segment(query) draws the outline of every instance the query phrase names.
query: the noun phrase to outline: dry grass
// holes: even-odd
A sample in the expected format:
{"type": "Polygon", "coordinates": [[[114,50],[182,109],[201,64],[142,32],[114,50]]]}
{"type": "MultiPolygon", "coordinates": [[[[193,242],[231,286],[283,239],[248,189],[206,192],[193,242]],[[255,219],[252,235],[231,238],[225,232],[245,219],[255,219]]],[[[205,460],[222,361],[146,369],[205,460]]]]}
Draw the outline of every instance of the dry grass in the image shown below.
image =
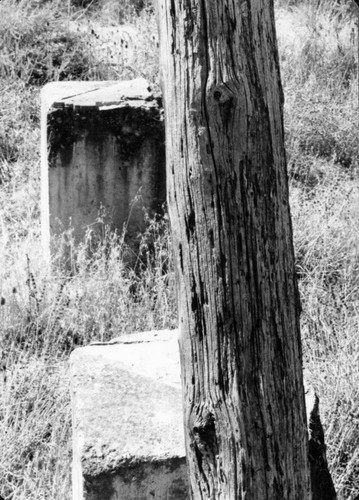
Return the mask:
{"type": "Polygon", "coordinates": [[[285,114],[288,158],[290,173],[298,178],[310,177],[314,183],[319,173],[312,161],[318,157],[334,161],[348,168],[359,168],[359,144],[356,131],[359,125],[358,102],[358,47],[356,23],[357,18],[349,9],[329,7],[330,2],[325,2],[317,9],[313,3],[303,3],[289,10],[277,9],[277,26],[280,49],[280,58],[286,102],[285,114]]]}
{"type": "Polygon", "coordinates": [[[292,187],[291,199],[295,233],[295,243],[297,258],[297,269],[302,299],[302,334],[305,357],[305,365],[311,382],[320,396],[322,420],[326,428],[326,440],[328,447],[328,458],[340,499],[354,499],[359,492],[358,476],[359,424],[359,341],[357,333],[359,329],[359,232],[356,221],[359,215],[359,192],[357,180],[344,173],[334,165],[327,164],[326,176],[311,192],[305,192],[297,187],[292,187]]]}
{"type": "Polygon", "coordinates": [[[25,355],[11,359],[10,371],[7,382],[1,396],[1,414],[0,435],[2,455],[0,464],[1,484],[1,493],[4,498],[19,499],[70,499],[70,489],[69,466],[71,458],[71,418],[66,363],[55,358],[50,362],[44,358],[25,355]]]}
{"type": "Polygon", "coordinates": [[[71,435],[67,363],[68,355],[74,347],[88,343],[93,340],[104,341],[122,334],[151,329],[172,328],[177,326],[173,273],[169,261],[167,220],[163,219],[150,219],[146,233],[140,238],[138,255],[134,267],[125,267],[122,257],[128,250],[117,236],[107,231],[101,244],[94,249],[90,258],[86,247],[94,244],[91,234],[73,258],[72,266],[77,272],[69,275],[59,268],[48,271],[36,249],[37,237],[33,235],[32,257],[21,254],[27,250],[21,244],[17,255],[24,258],[14,263],[5,248],[2,261],[6,263],[7,272],[2,273],[2,305],[0,309],[0,345],[7,381],[1,385],[0,442],[4,451],[0,464],[0,474],[7,480],[0,484],[0,494],[11,499],[70,499],[70,483],[71,435]]]}
{"type": "MultiPolygon", "coordinates": [[[[119,236],[105,232],[104,241],[89,258],[84,245],[73,259],[74,274],[68,275],[59,268],[50,272],[42,261],[40,243],[39,176],[39,84],[53,79],[122,79],[143,75],[156,84],[158,78],[156,24],[149,4],[139,16],[124,2],[108,0],[63,2],[51,0],[3,0],[0,4],[0,183],[0,291],[3,298],[0,310],[0,359],[6,367],[7,382],[1,384],[0,439],[2,453],[0,463],[0,494],[7,500],[70,499],[71,434],[67,369],[68,354],[73,347],[95,339],[102,340],[127,332],[176,326],[176,308],[166,220],[148,221],[148,230],[142,239],[135,270],[124,265],[122,257],[127,250],[119,236]],[[117,29],[116,20],[121,21],[123,31],[117,29]]],[[[331,470],[341,500],[353,500],[358,496],[359,352],[358,326],[359,320],[359,258],[358,125],[357,34],[353,9],[333,1],[317,2],[277,0],[277,15],[280,55],[286,100],[285,117],[297,264],[303,306],[302,327],[306,369],[320,396],[331,470]]]]}
{"type": "Polygon", "coordinates": [[[358,51],[357,13],[354,6],[329,0],[318,5],[313,2],[281,2],[277,12],[277,24],[283,82],[286,101],[285,112],[286,139],[291,187],[291,198],[297,266],[302,302],[302,333],[306,368],[310,379],[320,396],[322,419],[325,427],[329,463],[339,498],[343,500],[355,500],[359,494],[359,432],[359,339],[357,334],[359,326],[359,234],[357,222],[359,214],[358,170],[359,166],[358,51]]]}

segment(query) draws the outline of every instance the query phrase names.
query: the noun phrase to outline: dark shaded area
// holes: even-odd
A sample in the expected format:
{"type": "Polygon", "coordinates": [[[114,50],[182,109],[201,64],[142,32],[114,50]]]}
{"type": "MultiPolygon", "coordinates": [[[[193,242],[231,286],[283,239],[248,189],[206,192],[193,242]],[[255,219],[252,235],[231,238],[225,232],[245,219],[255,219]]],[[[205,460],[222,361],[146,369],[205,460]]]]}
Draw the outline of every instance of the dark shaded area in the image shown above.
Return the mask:
{"type": "MultiPolygon", "coordinates": [[[[95,476],[84,475],[85,483],[85,491],[90,494],[93,500],[111,500],[116,492],[112,486],[114,477],[120,477],[124,484],[132,484],[134,480],[138,483],[148,480],[148,477],[159,473],[165,478],[167,472],[170,473],[175,471],[185,464],[186,458],[173,458],[166,460],[152,460],[148,462],[141,462],[137,464],[132,464],[124,463],[117,469],[115,468],[105,472],[102,472],[95,476]]],[[[185,478],[172,481],[172,484],[168,487],[167,496],[169,500],[188,500],[188,486],[185,478]]],[[[149,493],[155,498],[159,492],[154,491],[149,493]]]]}
{"type": "Polygon", "coordinates": [[[47,132],[49,147],[49,166],[53,166],[58,154],[70,156],[64,161],[68,164],[71,160],[73,144],[86,136],[92,141],[100,141],[109,136],[115,136],[121,145],[121,154],[126,161],[138,153],[138,149],[145,139],[154,139],[163,140],[163,127],[161,101],[157,100],[159,106],[138,107],[135,112],[131,102],[115,109],[105,111],[92,108],[68,108],[55,110],[48,114],[47,132]]]}
{"type": "Polygon", "coordinates": [[[309,423],[309,455],[312,495],[312,500],[336,500],[337,496],[331,476],[328,469],[328,465],[326,455],[326,447],[324,437],[324,433],[319,414],[319,399],[315,394],[315,402],[313,408],[311,409],[309,423]]]}

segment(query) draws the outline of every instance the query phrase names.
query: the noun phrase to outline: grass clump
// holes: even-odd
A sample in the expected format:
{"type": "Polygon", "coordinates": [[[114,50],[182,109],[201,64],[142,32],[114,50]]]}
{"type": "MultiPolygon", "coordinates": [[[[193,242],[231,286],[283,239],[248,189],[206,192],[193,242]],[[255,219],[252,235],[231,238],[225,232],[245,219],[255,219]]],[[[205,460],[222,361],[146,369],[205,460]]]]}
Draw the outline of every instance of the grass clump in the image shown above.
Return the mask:
{"type": "Polygon", "coordinates": [[[357,21],[354,10],[335,2],[323,2],[317,3],[301,1],[291,5],[289,9],[279,5],[276,14],[281,67],[286,104],[285,117],[286,143],[290,174],[301,182],[314,184],[322,174],[317,168],[317,159],[331,160],[349,169],[357,169],[359,165],[359,148],[357,133],[359,124],[358,95],[358,42],[356,25],[357,21]]]}
{"type": "Polygon", "coordinates": [[[142,75],[152,81],[157,69],[157,46],[156,25],[150,4],[144,1],[131,3],[110,1],[102,2],[87,2],[86,9],[80,9],[77,2],[67,5],[60,2],[39,2],[35,0],[2,0],[0,6],[0,79],[13,82],[20,80],[25,85],[43,85],[49,81],[70,80],[100,80],[127,79],[142,75]]]}
{"type": "Polygon", "coordinates": [[[116,235],[105,226],[101,241],[94,245],[92,234],[88,232],[86,239],[72,255],[71,269],[55,268],[48,270],[35,254],[33,259],[37,261],[37,266],[32,264],[32,259],[26,255],[26,268],[4,278],[2,293],[4,303],[1,309],[2,317],[2,338],[6,345],[14,344],[31,352],[54,355],[58,352],[69,352],[77,345],[82,345],[94,340],[103,342],[121,334],[147,330],[176,327],[176,318],[172,276],[168,248],[168,230],[166,218],[148,219],[147,230],[139,238],[138,244],[139,250],[137,255],[116,235]],[[127,265],[131,256],[132,265],[127,265]]]}
{"type": "MultiPolygon", "coordinates": [[[[77,2],[2,0],[0,4],[0,224],[1,238],[0,293],[0,358],[7,380],[0,383],[0,438],[2,453],[0,464],[0,495],[10,500],[70,499],[71,436],[67,357],[74,347],[94,341],[105,341],[124,333],[177,326],[174,280],[166,219],[147,219],[147,230],[138,240],[136,253],[127,247],[122,236],[111,232],[103,225],[102,239],[95,244],[94,235],[89,232],[83,244],[72,255],[72,273],[58,266],[50,270],[42,260],[40,242],[39,84],[50,80],[69,79],[122,79],[144,76],[152,83],[158,83],[157,37],[155,20],[150,2],[137,9],[127,3],[111,1],[77,2]]],[[[338,2],[278,1],[276,13],[285,101],[285,130],[291,180],[291,198],[298,274],[303,307],[302,328],[306,370],[320,397],[322,418],[325,428],[329,462],[340,500],[353,500],[359,495],[358,444],[357,430],[359,410],[358,331],[359,234],[357,228],[359,197],[357,181],[358,155],[357,33],[352,10],[338,2]]]]}
{"type": "Polygon", "coordinates": [[[42,85],[48,81],[70,79],[86,79],[89,71],[89,57],[86,51],[86,44],[79,36],[67,30],[62,18],[62,11],[52,3],[45,4],[40,8],[35,1],[19,0],[3,0],[0,5],[0,76],[8,81],[13,81],[19,79],[27,85],[42,85]]]}

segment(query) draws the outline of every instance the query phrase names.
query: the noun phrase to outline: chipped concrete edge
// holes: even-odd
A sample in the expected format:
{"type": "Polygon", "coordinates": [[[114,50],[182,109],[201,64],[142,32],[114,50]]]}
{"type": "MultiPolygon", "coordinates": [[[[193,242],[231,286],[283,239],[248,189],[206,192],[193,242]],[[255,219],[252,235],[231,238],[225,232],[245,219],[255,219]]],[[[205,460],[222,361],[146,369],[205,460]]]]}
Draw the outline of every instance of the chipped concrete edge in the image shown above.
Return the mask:
{"type": "Polygon", "coordinates": [[[89,346],[101,346],[121,344],[147,343],[151,342],[162,341],[170,341],[174,339],[174,338],[178,339],[179,330],[177,329],[167,330],[156,330],[127,334],[122,336],[116,337],[107,342],[103,342],[95,341],[90,343],[89,346]]]}

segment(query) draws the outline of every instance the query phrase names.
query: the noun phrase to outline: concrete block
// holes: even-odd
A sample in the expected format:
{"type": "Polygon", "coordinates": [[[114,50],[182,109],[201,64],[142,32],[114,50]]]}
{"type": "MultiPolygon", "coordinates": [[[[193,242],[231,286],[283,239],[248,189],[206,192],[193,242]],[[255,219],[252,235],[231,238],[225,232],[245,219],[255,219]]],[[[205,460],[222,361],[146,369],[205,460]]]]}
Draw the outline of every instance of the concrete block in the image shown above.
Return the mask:
{"type": "Polygon", "coordinates": [[[187,483],[184,441],[179,353],[177,339],[177,330],[171,331],[149,332],[120,337],[106,344],[97,344],[75,350],[70,357],[71,373],[73,421],[73,500],[187,500],[187,483]]]}
{"type": "Polygon", "coordinates": [[[50,255],[50,236],[72,229],[75,243],[81,242],[88,227],[95,231],[100,212],[104,222],[114,229],[122,230],[127,224],[128,243],[145,228],[143,208],[150,213],[156,212],[166,199],[165,142],[163,114],[159,98],[153,95],[145,79],[138,79],[126,82],[57,82],[47,84],[42,91],[42,171],[41,175],[42,207],[42,238],[45,255],[50,255]]]}

